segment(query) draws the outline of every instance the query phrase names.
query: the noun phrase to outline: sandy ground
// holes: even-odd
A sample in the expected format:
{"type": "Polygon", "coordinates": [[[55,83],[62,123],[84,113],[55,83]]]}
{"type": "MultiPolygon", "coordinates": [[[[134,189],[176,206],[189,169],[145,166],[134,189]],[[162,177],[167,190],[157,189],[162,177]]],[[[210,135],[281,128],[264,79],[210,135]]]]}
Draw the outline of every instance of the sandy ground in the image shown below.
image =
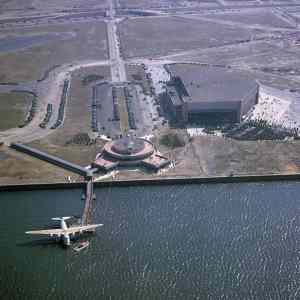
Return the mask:
{"type": "Polygon", "coordinates": [[[188,127],[187,128],[187,132],[190,137],[205,136],[211,135],[218,136],[222,137],[223,135],[221,131],[219,130],[214,130],[209,133],[211,134],[207,134],[205,131],[205,128],[201,127],[194,127],[190,126],[188,127]]]}
{"type": "Polygon", "coordinates": [[[273,125],[277,125],[282,126],[286,128],[300,128],[300,94],[287,91],[283,91],[273,88],[265,86],[261,86],[258,104],[254,108],[254,109],[250,114],[248,118],[254,120],[265,120],[268,124],[273,125]]]}
{"type": "Polygon", "coordinates": [[[165,82],[166,82],[170,80],[170,76],[168,72],[166,70],[163,65],[148,65],[146,69],[146,72],[148,72],[152,75],[151,76],[155,90],[155,91],[157,95],[165,91],[165,82]]]}

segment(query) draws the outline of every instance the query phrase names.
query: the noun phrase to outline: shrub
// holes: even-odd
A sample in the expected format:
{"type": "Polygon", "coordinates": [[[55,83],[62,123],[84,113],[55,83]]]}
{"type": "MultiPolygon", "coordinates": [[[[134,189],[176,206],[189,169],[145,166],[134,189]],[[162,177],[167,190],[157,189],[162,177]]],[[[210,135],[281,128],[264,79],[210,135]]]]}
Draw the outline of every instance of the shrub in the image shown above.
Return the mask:
{"type": "Polygon", "coordinates": [[[163,135],[160,139],[160,144],[164,145],[170,148],[174,148],[181,147],[185,146],[186,143],[183,136],[177,133],[170,133],[163,135]]]}
{"type": "Polygon", "coordinates": [[[93,74],[92,74],[85,76],[82,80],[82,85],[85,86],[91,83],[92,82],[104,79],[105,78],[101,75],[93,74]]]}

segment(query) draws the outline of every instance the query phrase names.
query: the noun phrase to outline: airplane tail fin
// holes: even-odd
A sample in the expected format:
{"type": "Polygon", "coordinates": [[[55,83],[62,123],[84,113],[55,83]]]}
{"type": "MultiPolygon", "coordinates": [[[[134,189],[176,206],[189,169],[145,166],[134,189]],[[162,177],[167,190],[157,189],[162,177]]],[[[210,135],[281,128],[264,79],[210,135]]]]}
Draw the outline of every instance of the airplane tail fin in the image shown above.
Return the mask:
{"type": "Polygon", "coordinates": [[[50,219],[58,221],[64,220],[67,220],[73,217],[69,216],[66,216],[68,217],[55,217],[50,219]]]}

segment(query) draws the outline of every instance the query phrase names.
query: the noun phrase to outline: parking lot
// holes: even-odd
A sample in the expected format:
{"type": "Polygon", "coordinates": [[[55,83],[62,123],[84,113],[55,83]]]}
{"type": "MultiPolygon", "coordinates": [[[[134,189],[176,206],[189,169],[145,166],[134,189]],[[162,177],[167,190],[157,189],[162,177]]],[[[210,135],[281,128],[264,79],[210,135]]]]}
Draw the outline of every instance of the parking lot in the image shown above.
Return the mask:
{"type": "Polygon", "coordinates": [[[121,133],[120,128],[120,123],[118,118],[116,118],[116,114],[114,111],[114,107],[112,97],[112,85],[105,83],[94,86],[93,88],[91,110],[91,124],[93,132],[97,132],[101,135],[105,135],[110,138],[114,138],[120,136],[121,133]]]}
{"type": "Polygon", "coordinates": [[[117,138],[129,131],[132,131],[135,136],[143,136],[152,134],[153,130],[158,129],[163,123],[163,119],[159,116],[158,109],[159,105],[155,101],[153,97],[144,94],[143,89],[140,85],[130,84],[123,87],[115,87],[106,83],[102,83],[93,87],[91,103],[91,127],[92,131],[100,135],[104,135],[110,138],[117,138]],[[124,123],[128,124],[125,127],[124,123]]]}

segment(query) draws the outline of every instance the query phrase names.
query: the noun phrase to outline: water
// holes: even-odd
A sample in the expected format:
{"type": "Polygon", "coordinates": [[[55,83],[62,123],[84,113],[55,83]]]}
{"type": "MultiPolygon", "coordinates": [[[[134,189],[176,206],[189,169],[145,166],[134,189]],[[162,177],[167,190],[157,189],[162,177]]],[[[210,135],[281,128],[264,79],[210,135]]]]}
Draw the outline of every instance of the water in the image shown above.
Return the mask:
{"type": "Polygon", "coordinates": [[[0,207],[2,214],[0,221],[1,262],[0,273],[0,299],[220,299],[300,299],[300,241],[300,215],[299,182],[287,183],[195,185],[162,186],[98,189],[93,214],[93,222],[105,223],[90,240],[90,248],[79,253],[61,249],[59,245],[47,241],[35,243],[33,238],[24,235],[24,231],[51,225],[50,218],[54,216],[77,215],[82,211],[83,203],[80,199],[80,190],[4,193],[0,195],[0,207]]]}

